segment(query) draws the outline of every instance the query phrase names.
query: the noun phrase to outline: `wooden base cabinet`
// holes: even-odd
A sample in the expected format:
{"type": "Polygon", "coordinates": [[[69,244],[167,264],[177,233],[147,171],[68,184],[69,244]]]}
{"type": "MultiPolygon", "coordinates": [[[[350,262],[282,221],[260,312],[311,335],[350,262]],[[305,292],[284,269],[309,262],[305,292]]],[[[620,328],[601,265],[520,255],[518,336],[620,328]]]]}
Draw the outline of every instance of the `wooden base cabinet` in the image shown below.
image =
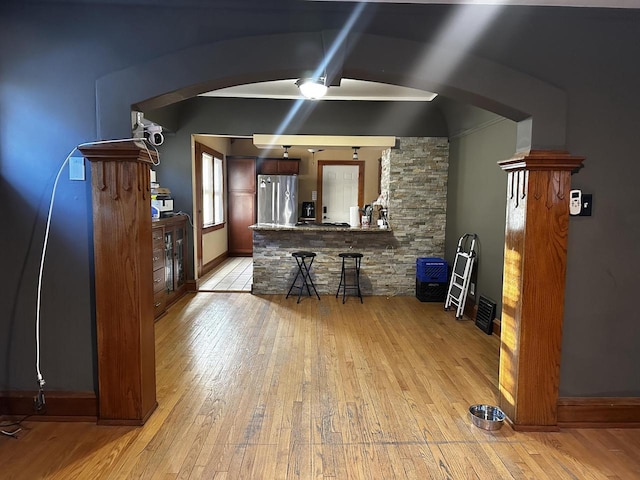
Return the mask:
{"type": "Polygon", "coordinates": [[[152,231],[153,255],[153,277],[154,299],[154,318],[157,318],[163,314],[166,308],[166,299],[165,260],[164,233],[164,227],[160,225],[154,225],[152,231]]]}
{"type": "Polygon", "coordinates": [[[165,313],[166,309],[186,292],[187,227],[187,218],[181,215],[153,221],[153,260],[154,270],[153,274],[154,294],[154,318],[158,318],[165,313]]]}

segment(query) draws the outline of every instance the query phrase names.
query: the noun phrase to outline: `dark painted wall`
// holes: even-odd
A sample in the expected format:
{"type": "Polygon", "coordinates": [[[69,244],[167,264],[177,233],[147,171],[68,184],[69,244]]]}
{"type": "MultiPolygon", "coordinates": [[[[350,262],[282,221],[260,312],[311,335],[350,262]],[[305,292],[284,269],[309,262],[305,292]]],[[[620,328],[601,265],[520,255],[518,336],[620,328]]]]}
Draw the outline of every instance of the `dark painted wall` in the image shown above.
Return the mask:
{"type": "MultiPolygon", "coordinates": [[[[475,295],[468,300],[477,303],[481,294],[497,302],[497,318],[501,317],[502,299],[502,273],[504,252],[507,176],[498,165],[497,161],[510,158],[515,150],[516,136],[516,123],[496,115],[464,104],[447,101],[441,103],[450,128],[450,164],[448,182],[448,195],[445,257],[450,264],[454,262],[458,242],[461,236],[467,233],[477,233],[476,249],[477,254],[472,281],[475,285],[475,295]]],[[[470,242],[464,247],[467,252],[470,242]]]]}
{"type": "MultiPolygon", "coordinates": [[[[573,178],[573,185],[595,195],[593,217],[571,219],[561,378],[561,395],[640,395],[640,379],[635,368],[640,362],[640,329],[634,315],[634,294],[640,255],[634,247],[640,239],[640,214],[633,208],[640,166],[637,156],[640,98],[637,32],[640,22],[638,11],[562,9],[508,7],[500,10],[484,31],[472,31],[484,8],[474,6],[469,16],[456,13],[470,11],[462,8],[409,5],[371,6],[354,28],[376,35],[461,48],[565,90],[567,98],[566,146],[571,153],[586,156],[585,168],[573,178]],[[465,24],[456,35],[448,35],[444,25],[465,24]]],[[[264,3],[236,2],[226,8],[154,8],[82,6],[70,4],[3,3],[0,9],[0,203],[2,273],[0,283],[0,389],[31,389],[35,386],[34,324],[37,275],[48,200],[55,174],[72,147],[97,136],[95,81],[108,74],[183,49],[213,41],[289,31],[315,31],[341,28],[350,6],[308,2],[282,3],[279,11],[264,3]]],[[[90,206],[87,183],[68,181],[64,172],[57,197],[43,287],[42,366],[48,388],[55,390],[90,390],[94,388],[94,343],[92,327],[90,206]]],[[[471,82],[512,90],[508,79],[472,77],[471,82]]],[[[458,100],[479,99],[452,90],[447,93],[458,100]]],[[[394,52],[369,52],[373,56],[394,56],[394,52]]],[[[335,130],[342,130],[341,119],[335,118],[335,130]]],[[[178,166],[175,174],[183,178],[185,169],[178,166]]],[[[449,74],[454,77],[459,68],[454,65],[449,74]]]]}

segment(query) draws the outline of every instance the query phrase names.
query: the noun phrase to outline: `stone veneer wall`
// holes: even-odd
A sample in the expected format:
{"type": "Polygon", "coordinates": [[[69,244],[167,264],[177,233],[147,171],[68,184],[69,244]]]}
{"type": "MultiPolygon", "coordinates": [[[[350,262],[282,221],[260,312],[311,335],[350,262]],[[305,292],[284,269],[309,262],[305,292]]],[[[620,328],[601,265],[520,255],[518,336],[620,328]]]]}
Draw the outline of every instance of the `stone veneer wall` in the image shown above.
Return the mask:
{"type": "Polygon", "coordinates": [[[400,137],[395,148],[387,150],[383,156],[382,169],[382,187],[388,190],[389,223],[392,227],[397,244],[394,254],[395,272],[393,281],[404,294],[415,294],[415,283],[416,275],[415,266],[417,257],[444,257],[445,245],[447,190],[449,159],[449,143],[447,138],[400,137]]]}
{"type": "MultiPolygon", "coordinates": [[[[290,254],[297,250],[308,250],[316,253],[311,273],[317,291],[321,294],[335,294],[340,281],[341,261],[338,253],[353,251],[363,253],[361,273],[361,290],[364,295],[387,295],[395,293],[405,294],[396,290],[393,284],[384,286],[389,276],[395,274],[393,256],[395,240],[391,231],[370,233],[359,231],[316,231],[312,230],[298,231],[279,231],[264,230],[253,233],[254,242],[253,293],[275,294],[287,292],[297,271],[296,261],[290,254]]],[[[348,264],[353,265],[353,259],[348,264]]],[[[299,293],[295,289],[292,293],[299,293]]]]}
{"type": "Polygon", "coordinates": [[[382,193],[387,199],[391,230],[382,232],[340,231],[254,231],[254,251],[253,292],[259,294],[279,294],[287,292],[297,268],[291,253],[296,250],[310,250],[318,253],[311,272],[319,294],[335,294],[339,282],[341,261],[337,254],[351,249],[364,254],[361,273],[361,286],[364,295],[415,295],[415,266],[417,257],[444,257],[448,166],[448,138],[403,137],[398,139],[396,146],[382,153],[382,193]]]}

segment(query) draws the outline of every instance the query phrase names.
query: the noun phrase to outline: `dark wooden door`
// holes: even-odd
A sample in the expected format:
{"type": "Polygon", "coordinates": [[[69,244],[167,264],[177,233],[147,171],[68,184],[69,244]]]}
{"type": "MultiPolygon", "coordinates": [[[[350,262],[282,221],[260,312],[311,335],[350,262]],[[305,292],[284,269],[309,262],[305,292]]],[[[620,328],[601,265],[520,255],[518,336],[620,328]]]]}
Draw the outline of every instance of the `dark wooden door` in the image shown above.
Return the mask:
{"type": "Polygon", "coordinates": [[[227,157],[228,199],[228,254],[234,256],[251,256],[253,252],[253,244],[252,231],[248,227],[256,222],[256,159],[252,157],[227,157]]]}

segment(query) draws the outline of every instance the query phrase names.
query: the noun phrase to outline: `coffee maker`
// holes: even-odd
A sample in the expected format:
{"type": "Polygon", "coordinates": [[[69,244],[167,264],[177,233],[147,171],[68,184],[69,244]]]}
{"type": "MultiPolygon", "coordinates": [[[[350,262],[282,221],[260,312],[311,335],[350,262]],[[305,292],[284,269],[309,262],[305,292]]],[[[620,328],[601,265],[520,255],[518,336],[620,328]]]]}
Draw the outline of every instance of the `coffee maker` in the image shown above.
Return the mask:
{"type": "Polygon", "coordinates": [[[315,202],[302,202],[302,208],[301,213],[302,219],[309,220],[315,220],[316,215],[315,210],[315,202]]]}

